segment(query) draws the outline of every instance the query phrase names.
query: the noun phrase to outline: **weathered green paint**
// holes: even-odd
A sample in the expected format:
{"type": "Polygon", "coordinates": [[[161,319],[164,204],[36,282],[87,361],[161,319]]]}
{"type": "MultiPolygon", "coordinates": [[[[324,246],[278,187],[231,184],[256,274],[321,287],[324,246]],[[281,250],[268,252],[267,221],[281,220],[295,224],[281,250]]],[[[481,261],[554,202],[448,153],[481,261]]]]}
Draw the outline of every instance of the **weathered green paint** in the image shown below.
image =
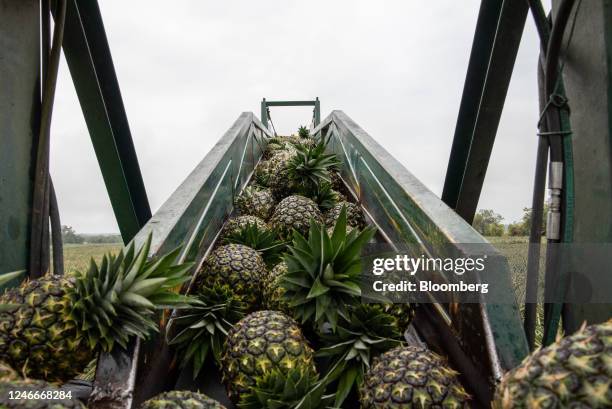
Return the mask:
{"type": "MultiPolygon", "coordinates": [[[[182,256],[183,260],[195,262],[196,267],[208,252],[224,222],[233,209],[234,198],[248,181],[266,146],[266,138],[273,136],[252,113],[244,112],[185,180],[134,238],[135,245],[141,245],[149,234],[153,234],[150,255],[165,253],[179,246],[184,246],[182,256]]],[[[127,353],[119,349],[109,354],[101,354],[99,359],[94,394],[90,404],[91,408],[106,407],[110,399],[114,408],[128,408],[173,385],[178,375],[171,367],[172,356],[162,335],[145,343],[133,341],[127,353]],[[123,365],[116,365],[121,360],[123,365]],[[109,389],[115,393],[108,394],[109,389]]]]}
{"type": "Polygon", "coordinates": [[[32,191],[33,161],[34,160],[33,143],[38,138],[40,117],[40,83],[39,78],[40,56],[40,6],[38,0],[0,0],[0,92],[1,96],[0,101],[0,274],[16,270],[27,269],[28,261],[32,191]]]}
{"type": "Polygon", "coordinates": [[[68,4],[63,49],[85,119],[112,206],[124,242],[130,241],[148,219],[148,204],[129,130],[121,105],[117,105],[120,95],[108,49],[101,20],[95,16],[97,8],[90,3],[83,11],[88,16],[88,20],[81,20],[79,1],[68,0],[68,4]],[[95,37],[89,40],[87,31],[95,33],[95,37]],[[89,27],[86,32],[84,24],[89,27]]]}
{"type": "Polygon", "coordinates": [[[478,48],[472,53],[462,100],[443,193],[443,200],[453,208],[466,220],[471,223],[476,211],[504,104],[528,11],[528,2],[505,0],[498,11],[499,1],[487,1],[482,3],[481,16],[482,30],[476,32],[474,43],[478,48]],[[490,26],[494,20],[497,24],[494,32],[490,26]]]}
{"type": "MultiPolygon", "coordinates": [[[[573,154],[573,184],[575,199],[573,203],[574,215],[570,221],[573,235],[572,241],[576,243],[612,243],[612,1],[608,0],[580,1],[572,39],[564,59],[563,80],[571,111],[571,141],[568,141],[573,154]]],[[[564,307],[563,325],[566,332],[573,332],[585,321],[592,323],[604,321],[612,317],[612,304],[571,304],[564,307]]],[[[571,261],[577,275],[570,278],[570,287],[573,280],[580,280],[578,274],[587,276],[592,284],[601,281],[598,274],[610,274],[612,258],[602,265],[595,265],[593,258],[586,257],[571,261]]],[[[592,290],[599,299],[610,292],[609,288],[595,286],[592,290]]],[[[554,0],[553,5],[555,9],[560,1],[554,0]]],[[[573,25],[573,13],[569,23],[573,25]]]]}

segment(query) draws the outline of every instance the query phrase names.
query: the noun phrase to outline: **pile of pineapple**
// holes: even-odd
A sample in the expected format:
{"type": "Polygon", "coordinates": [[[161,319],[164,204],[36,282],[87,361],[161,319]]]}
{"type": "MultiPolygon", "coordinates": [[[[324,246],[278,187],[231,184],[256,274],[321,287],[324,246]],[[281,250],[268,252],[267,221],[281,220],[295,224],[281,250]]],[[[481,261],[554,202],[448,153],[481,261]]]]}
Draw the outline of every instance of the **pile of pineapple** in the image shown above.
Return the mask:
{"type": "MultiPolygon", "coordinates": [[[[115,257],[105,257],[99,266],[92,262],[90,270],[67,277],[51,276],[30,280],[0,296],[0,408],[60,408],[82,407],[82,403],[69,397],[53,400],[13,400],[7,391],[59,391],[58,385],[83,372],[99,352],[126,346],[129,337],[145,338],[158,328],[157,310],[176,307],[177,311],[162,330],[183,365],[196,378],[208,360],[220,369],[229,398],[241,409],[326,408],[400,409],[405,408],[468,408],[473,402],[444,358],[426,348],[406,344],[403,335],[415,312],[409,304],[363,304],[360,291],[361,251],[376,233],[344,186],[338,172],[340,160],[326,148],[326,140],[314,140],[303,127],[297,135],[270,139],[262,160],[256,168],[250,185],[236,198],[235,215],[226,221],[214,248],[197,271],[189,296],[177,295],[173,290],[190,278],[191,264],[176,264],[179,249],[154,260],[147,260],[151,238],[139,249],[130,246],[115,257]]],[[[612,408],[612,322],[586,328],[529,357],[520,367],[508,373],[495,394],[494,408],[612,408]]],[[[180,408],[223,409],[223,405],[202,394],[188,391],[169,391],[144,402],[142,409],[180,408]]],[[[5,281],[16,277],[16,273],[2,277],[5,281]]]]}

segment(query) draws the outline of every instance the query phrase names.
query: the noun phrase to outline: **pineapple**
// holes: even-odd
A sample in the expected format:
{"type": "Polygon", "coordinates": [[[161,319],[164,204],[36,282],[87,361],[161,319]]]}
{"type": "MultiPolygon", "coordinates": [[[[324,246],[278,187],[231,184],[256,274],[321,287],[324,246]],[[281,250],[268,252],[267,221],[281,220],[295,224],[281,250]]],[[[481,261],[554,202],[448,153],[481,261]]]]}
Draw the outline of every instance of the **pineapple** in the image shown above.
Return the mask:
{"type": "Polygon", "coordinates": [[[140,409],[226,409],[225,406],[203,394],[197,392],[173,390],[171,391],[162,393],[148,400],[141,404],[140,409]]]}
{"type": "Polygon", "coordinates": [[[330,238],[323,225],[312,221],[307,239],[296,231],[292,243],[289,247],[289,254],[284,257],[288,270],[281,279],[281,285],[285,291],[284,298],[294,310],[295,317],[304,323],[309,322],[320,327],[327,322],[335,329],[339,316],[348,317],[347,307],[359,303],[361,295],[361,261],[360,254],[363,247],[376,232],[371,226],[360,232],[355,230],[347,234],[346,229],[346,209],[342,211],[330,238]]]}
{"type": "Polygon", "coordinates": [[[365,226],[365,219],[363,213],[361,209],[358,205],[348,202],[344,201],[345,202],[339,202],[328,211],[325,216],[325,221],[328,226],[333,226],[338,218],[343,208],[346,208],[347,216],[347,224],[356,228],[360,229],[365,226]]]}
{"type": "Polygon", "coordinates": [[[334,407],[341,407],[349,393],[360,384],[366,371],[370,365],[372,357],[402,344],[401,333],[399,329],[397,319],[384,311],[382,306],[374,304],[362,304],[350,308],[348,317],[341,319],[335,332],[327,333],[321,335],[323,347],[317,351],[316,356],[330,359],[330,369],[326,380],[328,383],[338,378],[338,386],[335,396],[334,407]]]}
{"type": "Polygon", "coordinates": [[[267,220],[271,215],[275,207],[276,203],[270,189],[254,189],[253,187],[247,186],[236,200],[236,206],[240,214],[245,215],[249,215],[258,217],[263,220],[267,220]]]}
{"type": "Polygon", "coordinates": [[[298,189],[298,193],[313,200],[318,206],[322,212],[326,212],[333,208],[338,203],[347,200],[345,196],[332,188],[331,183],[324,181],[319,184],[320,185],[309,187],[311,188],[298,189]]]}
{"type": "Polygon", "coordinates": [[[312,146],[296,145],[296,152],[273,173],[270,176],[269,184],[275,197],[281,199],[297,191],[313,190],[325,181],[330,182],[330,178],[329,174],[339,163],[335,154],[330,154],[325,152],[326,144],[322,142],[312,146]]]}
{"type": "Polygon", "coordinates": [[[260,230],[266,231],[270,229],[267,223],[258,217],[254,216],[245,215],[231,218],[227,221],[221,232],[221,240],[230,235],[234,234],[243,230],[246,226],[250,224],[256,226],[260,230]]]}
{"type": "Polygon", "coordinates": [[[283,287],[280,285],[282,277],[288,271],[286,262],[279,262],[264,278],[262,284],[262,296],[264,307],[267,309],[280,311],[289,313],[290,309],[288,303],[283,297],[284,291],[283,287]]]}
{"type": "Polygon", "coordinates": [[[180,312],[169,320],[167,328],[167,334],[174,334],[169,344],[177,347],[182,358],[181,366],[184,367],[191,363],[194,379],[198,375],[210,352],[216,362],[220,363],[222,348],[227,333],[236,322],[243,318],[247,310],[247,306],[240,297],[237,297],[228,285],[215,284],[214,286],[201,288],[192,301],[189,309],[180,312]]]}
{"type": "Polygon", "coordinates": [[[225,284],[230,286],[236,295],[240,296],[251,308],[255,308],[260,298],[260,283],[262,278],[266,273],[266,266],[262,256],[255,250],[242,244],[229,244],[217,248],[206,258],[195,282],[194,287],[196,292],[205,287],[212,287],[216,284],[224,285],[225,284]]]}
{"type": "Polygon", "coordinates": [[[133,244],[119,253],[117,257],[105,255],[99,267],[92,261],[88,271],[69,277],[50,275],[24,282],[19,287],[8,290],[0,299],[0,304],[19,304],[13,311],[0,313],[0,359],[29,376],[50,381],[66,381],[80,373],[99,351],[111,351],[115,345],[126,347],[129,337],[134,336],[145,339],[151,331],[157,330],[156,309],[185,302],[185,297],[175,294],[172,289],[187,280],[191,264],[172,266],[181,249],[174,251],[156,261],[147,261],[151,240],[151,235],[137,252],[133,244]]]}
{"type": "Polygon", "coordinates": [[[495,393],[493,409],[525,408],[612,408],[612,319],[605,323],[583,327],[573,335],[558,340],[549,346],[538,350],[524,360],[522,364],[505,375],[495,393]]]}
{"type": "Polygon", "coordinates": [[[390,314],[396,318],[398,322],[399,329],[403,332],[407,329],[412,322],[415,315],[415,305],[408,303],[388,303],[386,304],[382,304],[384,311],[390,314]]]}
{"type": "Polygon", "coordinates": [[[279,240],[276,231],[269,228],[262,229],[255,224],[247,223],[247,225],[227,235],[223,240],[223,244],[241,244],[249,247],[260,253],[267,267],[271,267],[280,262],[282,254],[286,249],[286,243],[279,240]]]}
{"type": "Polygon", "coordinates": [[[319,223],[322,219],[322,215],[316,203],[305,197],[298,195],[294,195],[285,198],[277,205],[271,218],[270,223],[279,233],[284,238],[289,238],[291,234],[293,228],[304,235],[308,230],[311,219],[319,223]]]}
{"type": "MultiPolygon", "coordinates": [[[[272,187],[273,183],[273,177],[282,171],[289,160],[295,153],[295,148],[291,147],[291,148],[280,150],[275,153],[268,159],[260,163],[257,167],[254,174],[256,180],[261,186],[272,187]]],[[[272,190],[273,194],[274,190],[272,190]]]]}
{"type": "Polygon", "coordinates": [[[296,368],[313,373],[316,372],[313,359],[313,352],[295,321],[281,312],[264,310],[252,313],[237,323],[229,333],[226,341],[224,354],[222,359],[223,379],[226,385],[230,399],[236,403],[242,395],[257,384],[257,380],[275,369],[285,374],[296,368]]]}
{"type": "Polygon", "coordinates": [[[275,369],[258,378],[255,385],[241,396],[238,406],[241,409],[327,409],[333,400],[333,395],[323,395],[326,385],[319,383],[318,373],[300,368],[294,368],[285,373],[275,369]]]}
{"type": "Polygon", "coordinates": [[[439,408],[469,408],[470,397],[458,381],[458,374],[447,366],[446,362],[443,358],[423,347],[411,346],[402,346],[393,349],[375,358],[370,368],[365,375],[364,380],[360,388],[360,401],[362,409],[439,408]]]}
{"type": "Polygon", "coordinates": [[[310,134],[309,129],[304,126],[300,126],[298,130],[298,136],[301,138],[309,138],[310,134]]]}
{"type": "MultiPolygon", "coordinates": [[[[0,287],[1,287],[9,282],[22,276],[25,272],[25,270],[20,270],[22,271],[17,271],[0,275],[0,287]]],[[[0,301],[0,313],[4,312],[8,312],[16,310],[19,306],[19,304],[8,303],[0,301]]]]}

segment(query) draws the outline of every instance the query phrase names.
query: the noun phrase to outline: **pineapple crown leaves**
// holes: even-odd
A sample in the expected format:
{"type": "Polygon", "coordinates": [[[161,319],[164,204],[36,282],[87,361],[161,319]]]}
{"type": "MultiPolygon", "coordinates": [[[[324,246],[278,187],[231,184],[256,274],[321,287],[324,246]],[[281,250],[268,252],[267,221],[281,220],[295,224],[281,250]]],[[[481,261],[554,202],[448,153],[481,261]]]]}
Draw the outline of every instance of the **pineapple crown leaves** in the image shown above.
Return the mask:
{"type": "Polygon", "coordinates": [[[272,229],[262,229],[255,223],[248,222],[246,225],[229,233],[223,240],[224,244],[240,244],[245,245],[259,252],[269,268],[281,261],[283,252],[286,250],[286,243],[278,239],[278,234],[276,230],[272,229]]]}
{"type": "Polygon", "coordinates": [[[294,231],[292,245],[288,246],[289,252],[285,257],[288,270],[281,280],[281,285],[285,291],[283,296],[294,310],[296,317],[304,323],[308,322],[320,327],[327,322],[335,330],[339,316],[347,317],[347,306],[358,304],[361,295],[360,280],[362,268],[360,254],[363,247],[374,235],[375,228],[369,227],[360,232],[355,229],[347,234],[346,229],[346,209],[343,208],[330,238],[323,224],[312,221],[307,239],[298,232],[294,231]]]}
{"type": "Polygon", "coordinates": [[[256,384],[241,396],[238,406],[241,409],[319,409],[328,408],[333,399],[333,395],[324,395],[326,384],[320,383],[316,371],[294,368],[285,373],[275,368],[257,379],[256,384]]]}
{"type": "Polygon", "coordinates": [[[321,334],[322,348],[317,351],[316,357],[329,358],[331,362],[330,368],[324,380],[328,383],[338,379],[338,384],[335,405],[340,407],[352,389],[360,384],[366,371],[369,367],[373,356],[377,355],[394,347],[402,345],[401,335],[396,318],[386,312],[381,305],[371,304],[363,304],[349,308],[348,318],[342,318],[335,332],[321,334]]]}
{"type": "Polygon", "coordinates": [[[116,255],[105,255],[99,267],[92,259],[88,271],[84,273],[77,272],[72,285],[67,291],[67,320],[73,322],[80,333],[86,338],[91,349],[100,348],[104,351],[110,351],[116,343],[125,348],[129,337],[145,338],[152,332],[157,330],[157,325],[154,319],[156,310],[171,307],[185,306],[189,302],[189,298],[174,292],[174,288],[187,281],[193,263],[174,264],[181,250],[178,248],[161,257],[147,261],[152,238],[150,234],[142,247],[136,251],[133,243],[116,255]]]}
{"type": "Polygon", "coordinates": [[[341,199],[339,193],[333,189],[331,183],[327,181],[323,181],[317,185],[312,185],[302,186],[298,191],[298,193],[313,200],[324,213],[334,207],[341,199]]]}
{"type": "MultiPolygon", "coordinates": [[[[27,270],[21,270],[19,271],[11,272],[0,275],[0,287],[1,287],[14,279],[21,277],[27,270]]],[[[0,312],[9,312],[14,310],[18,308],[20,304],[16,304],[10,303],[4,304],[0,303],[0,312]]]]}
{"type": "Polygon", "coordinates": [[[233,325],[245,316],[248,306],[240,297],[236,296],[228,285],[216,284],[212,287],[204,287],[190,302],[189,309],[171,318],[166,329],[166,339],[172,334],[172,338],[168,341],[169,345],[176,345],[182,358],[181,366],[184,367],[191,362],[193,370],[193,379],[197,376],[211,351],[216,362],[220,363],[223,345],[229,331],[233,325]]]}
{"type": "Polygon", "coordinates": [[[310,132],[309,129],[304,126],[300,126],[298,130],[298,136],[301,138],[307,138],[310,136],[310,132]]]}
{"type": "Polygon", "coordinates": [[[298,187],[318,186],[323,181],[331,182],[329,174],[330,170],[334,170],[339,166],[340,162],[335,154],[325,152],[326,148],[326,144],[321,142],[313,146],[308,146],[296,145],[296,152],[289,160],[287,164],[287,173],[289,178],[297,183],[298,187]]]}

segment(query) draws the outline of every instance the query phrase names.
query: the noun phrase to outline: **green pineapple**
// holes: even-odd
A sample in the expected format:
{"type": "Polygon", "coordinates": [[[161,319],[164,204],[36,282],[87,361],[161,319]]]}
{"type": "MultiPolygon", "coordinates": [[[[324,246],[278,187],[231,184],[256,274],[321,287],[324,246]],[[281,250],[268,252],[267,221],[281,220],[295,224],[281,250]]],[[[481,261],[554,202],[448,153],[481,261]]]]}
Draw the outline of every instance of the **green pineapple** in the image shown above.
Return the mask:
{"type": "Polygon", "coordinates": [[[339,316],[348,317],[348,306],[359,303],[361,295],[361,250],[374,234],[375,230],[369,227],[360,232],[355,230],[347,234],[346,229],[346,212],[344,209],[338,218],[333,234],[329,237],[324,225],[311,221],[307,240],[300,232],[294,232],[293,242],[289,247],[289,254],[284,257],[288,270],[281,280],[281,284],[285,291],[284,296],[290,307],[294,308],[294,316],[303,323],[310,322],[320,327],[327,322],[333,330],[337,324],[339,316]]]}
{"type": "Polygon", "coordinates": [[[237,323],[229,333],[226,341],[224,354],[222,359],[223,379],[226,385],[230,399],[235,402],[239,401],[242,394],[247,392],[256,385],[258,379],[276,369],[284,374],[295,368],[314,373],[316,372],[313,359],[313,352],[295,321],[281,312],[264,310],[252,313],[237,323]]]}
{"type": "Polygon", "coordinates": [[[148,400],[141,404],[140,409],[226,409],[225,406],[203,394],[197,392],[173,390],[171,391],[162,393],[148,400]]]}
{"type": "Polygon", "coordinates": [[[445,359],[423,347],[411,346],[401,346],[393,349],[375,358],[370,368],[364,376],[364,380],[360,388],[360,401],[362,409],[436,408],[466,409],[470,407],[470,397],[459,382],[457,373],[447,366],[445,359]]]}
{"type": "Polygon", "coordinates": [[[268,224],[263,220],[258,217],[254,216],[246,215],[242,215],[228,219],[222,230],[220,237],[222,241],[228,236],[237,233],[241,231],[249,225],[255,225],[259,231],[270,231],[268,224]]]}
{"type": "MultiPolygon", "coordinates": [[[[295,148],[289,148],[277,151],[270,156],[270,158],[259,163],[255,170],[254,175],[256,182],[261,185],[267,187],[272,187],[274,182],[272,178],[283,170],[286,164],[295,153],[295,148]]],[[[271,193],[275,193],[273,189],[271,193]]]]}
{"type": "Polygon", "coordinates": [[[538,350],[526,358],[521,365],[508,372],[503,378],[496,391],[493,404],[493,409],[528,408],[612,408],[612,319],[604,323],[583,327],[573,335],[558,340],[549,346],[538,350]]]}
{"type": "Polygon", "coordinates": [[[293,193],[300,191],[312,191],[322,183],[331,181],[329,172],[336,168],[339,162],[335,154],[325,153],[326,144],[322,142],[312,146],[296,145],[296,152],[275,172],[270,177],[269,183],[273,194],[276,198],[281,199],[293,193]]]}
{"type": "Polygon", "coordinates": [[[340,202],[335,205],[326,213],[325,218],[326,224],[329,226],[333,226],[338,218],[343,208],[346,208],[347,216],[347,224],[354,227],[360,229],[365,226],[365,220],[363,212],[359,206],[355,204],[349,202],[343,201],[345,202],[340,202]]]}
{"type": "Polygon", "coordinates": [[[205,287],[211,287],[217,284],[230,286],[236,295],[240,296],[248,304],[249,308],[255,308],[260,298],[260,285],[262,277],[266,274],[266,266],[262,256],[255,250],[242,244],[228,244],[216,248],[205,260],[202,267],[197,276],[194,286],[196,292],[205,287]]]}
{"type": "MultiPolygon", "coordinates": [[[[17,271],[0,275],[0,288],[6,284],[11,281],[20,277],[25,273],[25,269],[20,271],[17,271]]],[[[0,298],[0,313],[5,312],[10,312],[16,310],[19,306],[19,304],[7,303],[5,302],[3,303],[0,298]]]]}
{"type": "Polygon", "coordinates": [[[350,308],[348,318],[341,318],[336,331],[321,334],[323,347],[317,351],[316,356],[329,359],[331,368],[326,378],[327,383],[338,378],[338,386],[335,396],[334,407],[341,407],[346,398],[352,390],[360,385],[373,357],[394,347],[402,345],[402,335],[399,328],[397,319],[386,312],[382,306],[374,304],[362,304],[350,308]]]}
{"type": "Polygon", "coordinates": [[[309,129],[304,126],[300,126],[298,130],[298,136],[301,138],[309,138],[310,134],[309,129]]]}
{"type": "Polygon", "coordinates": [[[298,189],[299,194],[311,199],[316,203],[322,212],[327,212],[340,202],[347,201],[346,197],[332,188],[331,183],[324,181],[319,184],[319,185],[298,189]]]}
{"type": "Polygon", "coordinates": [[[415,308],[414,304],[406,303],[390,303],[386,304],[382,304],[384,311],[393,316],[397,319],[399,328],[403,333],[407,329],[412,322],[415,315],[415,308]]]}
{"type": "Polygon", "coordinates": [[[294,195],[285,198],[277,205],[270,220],[272,227],[277,230],[282,238],[289,238],[293,228],[304,235],[308,230],[311,220],[318,222],[322,221],[322,215],[316,203],[305,197],[298,195],[294,195]]]}
{"type": "Polygon", "coordinates": [[[223,244],[241,244],[249,247],[257,251],[262,257],[267,267],[271,267],[280,262],[283,253],[286,249],[286,243],[279,240],[276,231],[269,228],[262,229],[256,224],[247,223],[244,227],[236,230],[224,237],[223,244]]]}
{"type": "Polygon", "coordinates": [[[223,344],[228,332],[234,324],[244,317],[248,306],[233,291],[228,285],[215,284],[214,286],[201,288],[190,304],[190,308],[180,312],[169,320],[166,333],[173,335],[168,345],[175,345],[182,359],[181,366],[184,367],[191,363],[194,379],[198,375],[207,358],[211,353],[216,362],[220,363],[223,344]]]}
{"type": "Polygon", "coordinates": [[[277,202],[275,200],[270,189],[256,189],[248,185],[243,191],[236,200],[236,207],[240,214],[245,215],[249,215],[258,217],[263,220],[267,220],[271,215],[277,202]]]}
{"type": "Polygon", "coordinates": [[[151,235],[137,252],[133,244],[115,256],[105,256],[99,267],[92,261],[88,271],[69,277],[50,275],[26,281],[19,287],[8,290],[0,299],[0,304],[18,304],[17,309],[0,313],[0,359],[19,371],[24,370],[24,375],[51,381],[65,381],[80,373],[99,351],[111,351],[116,344],[125,348],[130,337],[144,338],[157,329],[155,310],[185,302],[185,297],[176,294],[171,290],[187,280],[191,264],[173,265],[179,253],[180,248],[157,260],[147,261],[151,240],[151,235]]]}
{"type": "Polygon", "coordinates": [[[318,374],[310,370],[305,370],[301,368],[293,368],[286,373],[275,369],[256,379],[255,385],[242,395],[238,404],[239,409],[327,409],[333,400],[333,395],[323,395],[326,385],[319,382],[318,374]]]}
{"type": "Polygon", "coordinates": [[[284,290],[281,284],[282,277],[288,271],[286,262],[280,262],[265,276],[262,282],[262,298],[264,307],[269,310],[275,310],[289,313],[290,309],[287,300],[284,299],[284,290]]]}

